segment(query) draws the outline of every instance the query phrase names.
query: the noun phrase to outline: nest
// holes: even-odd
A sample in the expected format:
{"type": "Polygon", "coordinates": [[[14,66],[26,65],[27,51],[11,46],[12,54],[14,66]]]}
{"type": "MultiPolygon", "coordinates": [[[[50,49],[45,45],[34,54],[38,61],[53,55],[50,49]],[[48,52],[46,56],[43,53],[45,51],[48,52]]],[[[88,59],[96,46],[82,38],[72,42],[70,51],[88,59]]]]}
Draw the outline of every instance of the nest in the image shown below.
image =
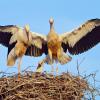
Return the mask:
{"type": "Polygon", "coordinates": [[[87,91],[88,87],[87,81],[85,80],[81,77],[77,76],[73,76],[72,74],[68,73],[64,73],[61,75],[55,76],[51,74],[44,73],[40,73],[29,72],[22,74],[19,81],[17,77],[17,76],[4,77],[0,78],[0,100],[81,100],[84,96],[84,92],[87,91]]]}

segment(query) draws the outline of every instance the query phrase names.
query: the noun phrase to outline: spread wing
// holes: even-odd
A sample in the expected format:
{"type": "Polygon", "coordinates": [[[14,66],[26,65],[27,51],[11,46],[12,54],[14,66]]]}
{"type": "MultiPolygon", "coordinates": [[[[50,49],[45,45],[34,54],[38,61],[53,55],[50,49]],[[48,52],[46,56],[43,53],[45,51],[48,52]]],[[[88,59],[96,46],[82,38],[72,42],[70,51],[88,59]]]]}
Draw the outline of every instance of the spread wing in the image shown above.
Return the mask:
{"type": "MultiPolygon", "coordinates": [[[[47,41],[46,36],[38,33],[32,32],[30,32],[29,35],[30,42],[27,44],[27,48],[25,55],[29,56],[33,56],[36,57],[40,56],[44,53],[47,54],[48,52],[47,45],[47,41]],[[31,38],[31,39],[30,40],[30,38],[31,38]]],[[[16,44],[17,43],[12,43],[14,44],[9,44],[8,52],[8,56],[9,54],[13,47],[14,48],[16,44]]],[[[23,45],[26,45],[26,44],[23,43],[23,45]]]]}
{"type": "Polygon", "coordinates": [[[25,55],[30,56],[39,57],[37,56],[42,56],[43,53],[47,55],[48,53],[47,45],[46,44],[41,46],[43,47],[40,49],[41,48],[37,48],[37,47],[32,45],[28,47],[25,55]]]}
{"type": "MultiPolygon", "coordinates": [[[[47,54],[47,43],[46,36],[38,33],[32,32],[31,31],[28,37],[29,39],[32,38],[31,43],[30,42],[26,52],[26,55],[39,56],[43,54],[43,53],[47,54]]],[[[4,46],[8,47],[8,55],[12,49],[16,44],[17,43],[9,44],[10,38],[11,40],[12,35],[17,34],[18,34],[18,33],[23,31],[24,30],[19,27],[14,25],[9,25],[5,26],[0,26],[0,44],[4,45],[4,46]]]]}
{"type": "Polygon", "coordinates": [[[47,56],[48,51],[47,44],[47,36],[45,35],[33,32],[31,32],[32,37],[32,41],[31,46],[30,46],[27,48],[26,55],[38,57],[36,56],[41,56],[44,52],[47,56]]]}
{"type": "Polygon", "coordinates": [[[43,45],[47,44],[47,36],[45,35],[33,32],[30,32],[30,33],[32,36],[32,40],[31,44],[36,46],[36,47],[41,49],[43,45]]]}
{"type": "Polygon", "coordinates": [[[77,54],[82,53],[86,51],[94,46],[100,42],[100,19],[93,19],[89,20],[84,24],[77,29],[69,33],[65,33],[61,35],[62,45],[63,48],[65,52],[66,52],[68,48],[68,51],[72,54],[77,54]]]}
{"type": "Polygon", "coordinates": [[[17,32],[20,28],[16,26],[12,25],[9,25],[5,26],[0,26],[0,44],[1,44],[7,47],[9,46],[9,42],[12,35],[16,33],[17,33],[17,32]]]}

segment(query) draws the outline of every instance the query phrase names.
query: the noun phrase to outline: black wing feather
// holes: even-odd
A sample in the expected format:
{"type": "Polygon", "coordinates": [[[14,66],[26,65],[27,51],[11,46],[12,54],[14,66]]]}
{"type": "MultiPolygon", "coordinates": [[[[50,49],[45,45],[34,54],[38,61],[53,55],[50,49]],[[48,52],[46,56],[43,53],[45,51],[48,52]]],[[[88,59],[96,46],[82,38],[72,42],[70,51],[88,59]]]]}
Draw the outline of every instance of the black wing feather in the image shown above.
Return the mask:
{"type": "Polygon", "coordinates": [[[44,52],[47,56],[48,52],[47,44],[43,45],[45,44],[42,44],[42,48],[41,49],[36,47],[36,46],[31,45],[31,46],[28,47],[25,55],[37,57],[37,56],[41,56],[44,52]]]}
{"type": "Polygon", "coordinates": [[[92,19],[90,20],[89,20],[84,24],[76,30],[75,30],[69,34],[70,35],[64,34],[67,36],[64,36],[66,43],[64,42],[62,42],[62,46],[64,50],[65,53],[67,50],[72,54],[74,55],[75,54],[79,54],[84,52],[95,46],[96,44],[100,43],[100,19],[92,19]],[[70,41],[71,39],[72,39],[72,40],[73,42],[71,42],[70,41]],[[70,40],[68,40],[66,39],[70,38],[70,40]],[[73,46],[74,41],[75,41],[75,43],[73,46]],[[72,38],[75,38],[76,39],[73,39],[72,38]],[[78,39],[79,37],[79,41],[78,39]],[[70,42],[71,44],[70,46],[70,42]]]}
{"type": "Polygon", "coordinates": [[[5,30],[9,28],[14,27],[14,25],[8,25],[6,26],[0,26],[0,44],[1,44],[7,47],[9,46],[9,42],[12,35],[11,32],[6,32],[2,31],[5,30]]]}
{"type": "Polygon", "coordinates": [[[84,52],[88,50],[100,42],[100,26],[95,27],[91,32],[90,32],[76,43],[73,47],[71,47],[67,44],[62,43],[62,46],[65,52],[66,52],[68,48],[68,51],[72,54],[79,54],[84,52]]]}

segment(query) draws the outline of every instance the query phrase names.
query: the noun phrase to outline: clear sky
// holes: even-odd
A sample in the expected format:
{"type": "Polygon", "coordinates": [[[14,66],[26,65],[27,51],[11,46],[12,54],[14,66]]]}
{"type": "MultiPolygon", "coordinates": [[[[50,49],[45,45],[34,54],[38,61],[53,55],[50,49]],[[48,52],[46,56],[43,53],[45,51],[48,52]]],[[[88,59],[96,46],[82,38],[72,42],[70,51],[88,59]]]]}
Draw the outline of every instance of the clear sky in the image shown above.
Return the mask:
{"type": "MultiPolygon", "coordinates": [[[[55,21],[55,28],[56,32],[61,33],[65,32],[70,31],[79,26],[89,19],[96,18],[100,18],[100,0],[1,0],[0,3],[0,25],[17,25],[22,27],[26,24],[29,24],[31,28],[31,31],[46,34],[49,32],[49,25],[48,21],[50,17],[53,17],[55,21]]],[[[72,56],[72,61],[65,65],[64,66],[58,65],[59,67],[59,72],[66,72],[67,70],[73,73],[77,73],[76,69],[77,61],[78,60],[80,64],[81,60],[82,62],[80,65],[80,71],[83,75],[85,73],[89,74],[89,73],[97,71],[97,79],[100,80],[99,75],[100,77],[100,44],[99,44],[95,46],[95,47],[88,51],[82,54],[76,56],[72,56]]],[[[1,45],[0,46],[0,58],[1,56],[0,63],[0,71],[4,71],[11,72],[16,71],[17,73],[17,62],[14,67],[8,69],[7,65],[6,67],[7,52],[7,48],[6,48],[1,45]]],[[[45,56],[44,54],[42,57],[35,58],[33,57],[23,57],[22,63],[21,70],[25,69],[28,66],[37,66],[38,62],[42,60],[45,56]]],[[[44,68],[44,70],[51,72],[50,71],[51,66],[47,66],[45,63],[44,68]]],[[[36,69],[36,67],[35,67],[31,70],[35,71],[36,69]]],[[[100,100],[100,96],[96,99],[100,100]]],[[[56,64],[53,65],[56,66],[56,64]]]]}

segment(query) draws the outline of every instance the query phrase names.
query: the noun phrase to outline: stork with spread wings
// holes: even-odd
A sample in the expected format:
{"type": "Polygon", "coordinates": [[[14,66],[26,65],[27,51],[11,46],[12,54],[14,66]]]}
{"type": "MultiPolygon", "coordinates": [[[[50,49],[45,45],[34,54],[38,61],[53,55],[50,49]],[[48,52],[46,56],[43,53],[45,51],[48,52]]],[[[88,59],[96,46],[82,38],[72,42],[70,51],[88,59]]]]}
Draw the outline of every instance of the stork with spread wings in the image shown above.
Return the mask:
{"type": "Polygon", "coordinates": [[[44,35],[37,33],[29,31],[29,29],[27,26],[23,29],[20,28],[16,26],[0,26],[0,43],[7,47],[8,47],[8,65],[13,65],[18,57],[22,57],[25,53],[25,55],[34,56],[40,56],[44,53],[46,54],[46,58],[41,61],[38,66],[38,69],[42,64],[46,63],[45,62],[49,64],[53,64],[54,61],[56,61],[62,64],[69,63],[67,62],[71,61],[71,57],[65,53],[68,51],[73,55],[77,55],[84,52],[88,50],[100,42],[100,19],[93,19],[89,20],[84,24],[77,29],[71,32],[67,32],[59,35],[55,32],[54,25],[54,21],[52,18],[49,20],[50,26],[50,30],[48,34],[49,35],[44,35]],[[15,60],[12,60],[12,54],[14,54],[13,59],[15,60]]]}
{"type": "Polygon", "coordinates": [[[42,34],[35,33],[30,31],[30,29],[29,25],[25,25],[24,29],[23,29],[20,27],[12,25],[8,25],[6,26],[0,26],[0,42],[3,46],[8,47],[7,65],[9,66],[13,66],[14,65],[16,60],[19,58],[18,67],[18,72],[20,75],[20,68],[21,60],[23,55],[36,56],[34,57],[41,56],[43,51],[44,53],[45,51],[43,50],[46,50],[42,47],[41,46],[42,41],[44,46],[46,39],[46,37],[41,35],[42,34]]]}

